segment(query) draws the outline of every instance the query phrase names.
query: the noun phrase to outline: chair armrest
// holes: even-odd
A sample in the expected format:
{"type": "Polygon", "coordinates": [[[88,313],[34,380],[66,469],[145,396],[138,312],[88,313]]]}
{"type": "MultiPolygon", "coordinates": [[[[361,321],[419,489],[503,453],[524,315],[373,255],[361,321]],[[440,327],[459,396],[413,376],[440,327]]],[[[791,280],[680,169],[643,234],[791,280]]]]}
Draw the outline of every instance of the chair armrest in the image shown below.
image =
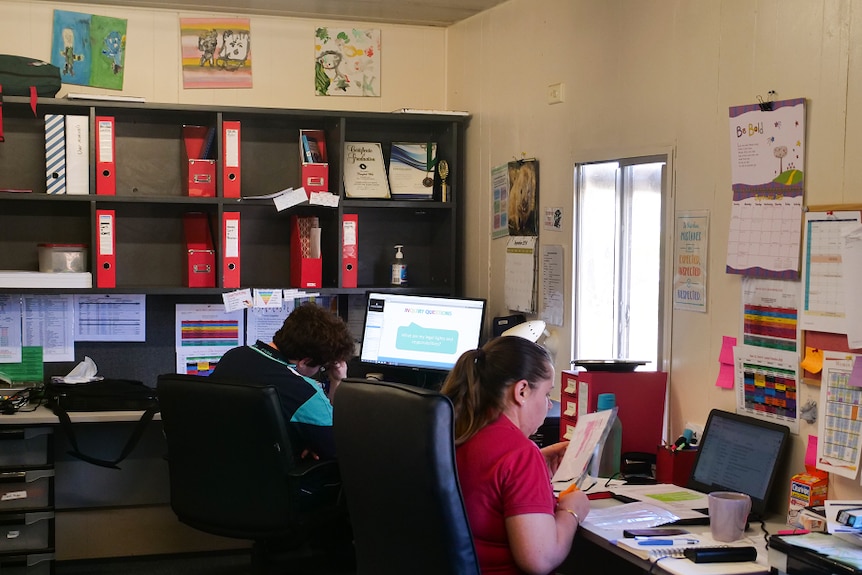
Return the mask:
{"type": "Polygon", "coordinates": [[[335,505],[339,500],[341,489],[341,480],[338,465],[335,460],[320,461],[316,460],[304,460],[286,474],[290,491],[294,497],[294,502],[299,510],[306,510],[335,505]]]}
{"type": "Polygon", "coordinates": [[[304,459],[299,461],[295,467],[288,472],[288,476],[292,478],[300,478],[308,476],[320,476],[331,475],[340,481],[340,476],[336,460],[326,460],[304,459]]]}

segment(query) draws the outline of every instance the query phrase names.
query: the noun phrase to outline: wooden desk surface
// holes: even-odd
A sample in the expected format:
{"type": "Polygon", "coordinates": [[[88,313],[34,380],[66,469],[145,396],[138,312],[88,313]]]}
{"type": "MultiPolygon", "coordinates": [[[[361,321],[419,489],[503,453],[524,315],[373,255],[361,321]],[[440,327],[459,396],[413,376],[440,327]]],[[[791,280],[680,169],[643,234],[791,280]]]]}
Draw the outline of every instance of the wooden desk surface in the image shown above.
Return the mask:
{"type": "MultiPolygon", "coordinates": [[[[662,561],[654,565],[647,560],[639,557],[614,544],[614,538],[622,537],[622,527],[618,534],[594,528],[587,519],[586,525],[579,529],[569,556],[563,564],[554,572],[558,575],[581,575],[593,573],[599,574],[612,573],[619,575],[654,573],[668,574],[668,571],[662,568],[662,561]]],[[[763,531],[758,524],[752,524],[745,535],[758,549],[758,563],[762,564],[764,573],[769,571],[763,531]]],[[[766,528],[771,535],[779,530],[787,528],[783,523],[783,517],[776,516],[774,520],[766,521],[766,528]]],[[[593,509],[615,506],[621,503],[611,499],[592,501],[593,509]]],[[[709,532],[709,526],[685,526],[693,535],[709,532]]],[[[721,564],[711,564],[717,567],[721,564]]]]}
{"type": "MultiPolygon", "coordinates": [[[[59,424],[59,420],[55,414],[43,404],[31,411],[26,408],[12,415],[0,414],[0,425],[38,425],[59,424]]],[[[70,418],[73,423],[93,423],[134,422],[139,420],[144,412],[140,411],[101,411],[99,412],[70,412],[70,418]]],[[[156,413],[154,419],[159,420],[161,415],[156,413]]]]}

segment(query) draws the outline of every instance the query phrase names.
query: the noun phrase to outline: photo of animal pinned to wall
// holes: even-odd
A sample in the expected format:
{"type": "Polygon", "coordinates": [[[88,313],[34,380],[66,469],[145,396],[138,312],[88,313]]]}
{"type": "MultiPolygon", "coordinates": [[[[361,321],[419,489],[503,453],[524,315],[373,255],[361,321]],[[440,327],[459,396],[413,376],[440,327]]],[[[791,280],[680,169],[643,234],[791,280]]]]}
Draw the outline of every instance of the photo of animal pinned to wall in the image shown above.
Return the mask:
{"type": "Polygon", "coordinates": [[[522,160],[508,163],[509,192],[508,197],[508,228],[510,236],[538,236],[538,197],[539,187],[538,160],[522,160]]]}
{"type": "Polygon", "coordinates": [[[249,19],[243,18],[180,18],[183,79],[184,89],[205,88],[252,88],[251,36],[249,19]]]}

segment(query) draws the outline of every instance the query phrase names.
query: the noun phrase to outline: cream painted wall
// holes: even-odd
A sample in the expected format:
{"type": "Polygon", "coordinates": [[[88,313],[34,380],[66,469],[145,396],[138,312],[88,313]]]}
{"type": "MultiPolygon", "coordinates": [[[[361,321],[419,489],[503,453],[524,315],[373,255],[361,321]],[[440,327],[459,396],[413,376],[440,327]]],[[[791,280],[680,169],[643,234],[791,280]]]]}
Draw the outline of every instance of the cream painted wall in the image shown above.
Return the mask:
{"type": "MultiPolygon", "coordinates": [[[[541,232],[540,243],[564,245],[567,275],[571,273],[572,223],[572,166],[579,161],[674,149],[674,199],[677,210],[709,209],[711,218],[708,313],[675,312],[672,324],[670,435],[678,435],[687,421],[703,422],[711,407],[734,408],[732,393],[714,387],[721,336],[737,334],[740,328],[740,278],[723,273],[730,208],[730,171],[727,135],[727,109],[775,90],[779,98],[808,98],[806,201],[810,204],[862,202],[862,190],[851,173],[862,146],[862,0],[513,0],[447,29],[373,24],[383,31],[382,98],[322,98],[313,96],[312,36],[318,20],[251,17],[256,87],[249,90],[183,90],[180,70],[178,17],[205,15],[174,11],[0,0],[0,52],[49,59],[52,9],[59,8],[129,19],[126,86],[123,92],[158,102],[386,111],[402,107],[465,109],[475,114],[467,131],[466,216],[466,294],[489,299],[489,317],[503,314],[504,240],[490,240],[490,168],[523,155],[540,159],[540,205],[566,207],[563,232],[541,232]],[[546,104],[547,85],[565,83],[565,103],[546,104]]],[[[556,369],[569,367],[571,315],[557,332],[556,369]]],[[[805,438],[817,429],[804,425],[794,443],[791,473],[801,469],[805,438]]],[[[833,478],[830,486],[835,497],[862,496],[858,482],[833,478]]],[[[802,388],[801,401],[817,395],[818,389],[802,388]]],[[[65,86],[60,94],[95,90],[65,86]]]]}
{"type": "MultiPolygon", "coordinates": [[[[490,240],[490,169],[524,153],[540,160],[540,206],[566,206],[563,233],[540,232],[541,244],[564,244],[570,276],[572,243],[572,173],[573,163],[671,147],[675,150],[673,181],[676,210],[708,209],[711,216],[708,313],[674,312],[673,317],[669,435],[676,437],[687,422],[704,422],[711,407],[734,410],[734,393],[714,387],[722,335],[738,335],[740,328],[741,280],[725,273],[726,244],[731,206],[728,119],[728,107],[753,102],[775,89],[778,99],[807,97],[807,127],[806,204],[862,203],[862,188],[851,173],[862,150],[862,2],[856,0],[512,0],[448,29],[448,107],[470,110],[474,116],[467,134],[467,215],[472,227],[467,237],[467,294],[489,298],[489,316],[506,314],[503,291],[505,239],[490,240]],[[552,105],[545,103],[548,84],[565,83],[565,103],[552,105]]],[[[571,312],[558,332],[557,368],[567,368],[571,356],[571,312]]],[[[789,474],[801,471],[807,435],[818,431],[805,423],[794,441],[789,474]]],[[[862,497],[858,482],[832,477],[830,484],[833,497],[862,497]]],[[[819,388],[802,387],[799,403],[818,396],[819,388]]],[[[571,305],[571,281],[566,282],[567,306],[571,305]]],[[[789,476],[779,480],[786,496],[789,476]]]]}
{"type": "MultiPolygon", "coordinates": [[[[53,9],[59,9],[128,19],[126,65],[123,94],[142,96],[149,102],[290,108],[331,109],[357,111],[389,111],[403,107],[438,109],[445,107],[445,68],[446,30],[435,27],[369,24],[255,16],[251,17],[253,76],[254,87],[250,89],[183,90],[179,57],[180,51],[179,17],[207,17],[206,13],[31,1],[0,0],[0,53],[19,54],[50,61],[53,9]],[[314,30],[322,25],[381,29],[381,97],[322,97],[314,95],[314,30]]],[[[99,93],[97,89],[64,84],[58,96],[71,92],[99,93]]]]}

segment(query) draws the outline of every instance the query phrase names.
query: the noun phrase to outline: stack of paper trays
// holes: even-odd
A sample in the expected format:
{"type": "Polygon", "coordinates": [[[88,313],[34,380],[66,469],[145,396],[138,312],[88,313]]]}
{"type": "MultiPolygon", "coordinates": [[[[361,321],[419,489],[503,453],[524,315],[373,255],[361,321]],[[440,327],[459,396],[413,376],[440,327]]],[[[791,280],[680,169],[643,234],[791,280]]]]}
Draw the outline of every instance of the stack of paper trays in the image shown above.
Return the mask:
{"type": "Polygon", "coordinates": [[[73,273],[75,272],[52,273],[29,271],[0,271],[0,288],[93,288],[92,277],[90,272],[73,273]]]}

